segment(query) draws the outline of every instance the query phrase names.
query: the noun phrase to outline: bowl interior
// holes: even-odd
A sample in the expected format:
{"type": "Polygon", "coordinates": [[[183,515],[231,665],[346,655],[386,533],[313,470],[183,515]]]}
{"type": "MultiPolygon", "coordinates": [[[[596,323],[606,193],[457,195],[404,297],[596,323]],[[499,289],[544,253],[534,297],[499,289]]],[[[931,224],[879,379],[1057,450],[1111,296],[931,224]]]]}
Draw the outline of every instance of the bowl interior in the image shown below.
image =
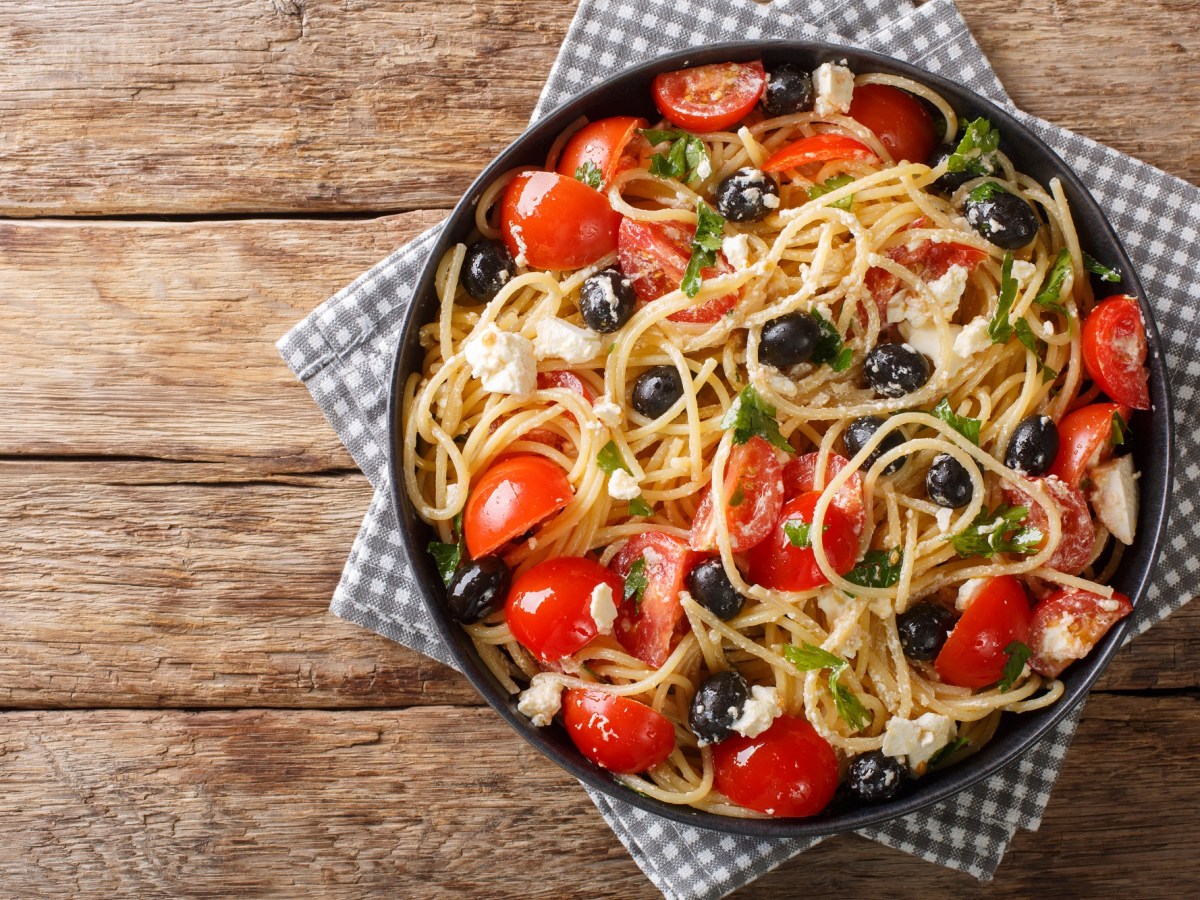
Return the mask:
{"type": "MultiPolygon", "coordinates": [[[[814,42],[728,43],[662,57],[624,71],[580,95],[531,127],[489,165],[451,214],[433,248],[407,316],[395,358],[390,409],[393,495],[407,554],[433,621],[450,647],[458,665],[492,707],[530,743],[583,782],[613,798],[673,820],[725,832],[770,837],[808,837],[867,827],[942,800],[990,775],[1023,754],[1081,700],[1119,646],[1130,620],[1122,621],[1089,656],[1064,672],[1065,696],[1050,708],[1020,715],[1006,714],[994,739],[977,754],[959,764],[925,776],[895,800],[874,806],[834,806],[810,819],[759,820],[730,818],[658,802],[628,789],[581,756],[558,725],[541,729],[532,726],[477,656],[468,637],[444,612],[442,583],[425,548],[433,533],[415,514],[404,493],[401,469],[400,397],[406,377],[422,365],[417,329],[435,317],[438,302],[432,285],[437,262],[449,246],[468,237],[473,229],[473,210],[484,188],[503,172],[522,164],[541,165],[554,138],[578,116],[638,115],[658,119],[648,88],[655,74],[688,66],[731,60],[762,59],[769,65],[790,60],[812,69],[823,62],[846,60],[855,73],[884,72],[917,79],[939,91],[965,120],[983,115],[1001,130],[1003,148],[1018,168],[1044,184],[1059,177],[1070,202],[1083,247],[1094,256],[1119,267],[1125,277],[1110,292],[1145,297],[1130,260],[1097,204],[1062,160],[1002,109],[950,81],[879,54],[814,42]]],[[[1173,420],[1163,352],[1150,308],[1142,300],[1150,350],[1152,411],[1134,415],[1131,425],[1142,500],[1136,545],[1126,552],[1112,584],[1137,602],[1146,588],[1166,526],[1173,457],[1173,420]]]]}

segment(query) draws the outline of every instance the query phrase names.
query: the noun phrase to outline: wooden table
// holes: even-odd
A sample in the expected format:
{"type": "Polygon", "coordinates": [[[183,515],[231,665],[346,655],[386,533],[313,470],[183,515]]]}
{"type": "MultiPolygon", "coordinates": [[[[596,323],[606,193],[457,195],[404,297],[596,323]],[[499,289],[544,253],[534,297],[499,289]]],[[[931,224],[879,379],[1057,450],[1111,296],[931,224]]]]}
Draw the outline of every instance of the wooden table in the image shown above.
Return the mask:
{"type": "MultiPolygon", "coordinates": [[[[154,895],[648,897],[654,892],[571,779],[509,732],[456,673],[329,615],[325,608],[372,492],[308,396],[275,355],[274,340],[329,294],[440,217],[489,158],[522,130],[573,12],[574,3],[333,0],[135,0],[128,2],[11,0],[0,6],[0,332],[6,375],[0,382],[0,703],[0,895],[150,896],[154,895]]],[[[780,897],[829,891],[870,896],[901,882],[906,894],[1075,895],[1119,890],[1144,897],[1186,893],[1200,882],[1198,607],[1178,613],[1118,656],[1091,702],[1040,833],[1019,835],[992,886],[850,836],[834,839],[744,891],[743,896],[780,897]]],[[[963,9],[1015,100],[1025,108],[1200,183],[1196,114],[1200,106],[1200,1],[1168,0],[1135,5],[1111,0],[978,0],[963,9]]]]}

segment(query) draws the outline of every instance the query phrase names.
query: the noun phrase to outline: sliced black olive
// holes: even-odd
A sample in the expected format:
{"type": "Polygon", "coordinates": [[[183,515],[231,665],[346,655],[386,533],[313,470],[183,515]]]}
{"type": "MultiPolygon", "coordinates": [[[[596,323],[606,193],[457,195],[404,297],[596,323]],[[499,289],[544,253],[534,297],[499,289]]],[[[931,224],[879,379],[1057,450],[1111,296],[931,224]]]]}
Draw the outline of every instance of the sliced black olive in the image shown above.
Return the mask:
{"type": "Polygon", "coordinates": [[[971,500],[973,493],[973,483],[969,473],[956,459],[948,454],[939,454],[932,462],[926,476],[926,489],[928,497],[939,506],[951,509],[958,509],[966,506],[971,500]]]}
{"type": "Polygon", "coordinates": [[[722,562],[718,557],[703,561],[692,569],[688,577],[688,590],[692,597],[701,605],[725,622],[740,613],[746,599],[735,590],[726,573],[722,562]]]}
{"type": "Polygon", "coordinates": [[[463,286],[471,297],[481,302],[490,302],[516,273],[515,263],[505,244],[495,240],[481,239],[468,247],[465,256],[461,276],[463,286]]]}
{"type": "Polygon", "coordinates": [[[906,657],[919,661],[929,661],[935,659],[944,645],[957,620],[953,612],[946,607],[930,602],[921,602],[897,616],[896,622],[903,651],[906,657]]]}
{"type": "Polygon", "coordinates": [[[737,670],[728,670],[711,676],[701,683],[692,702],[689,714],[689,725],[693,733],[705,744],[718,743],[734,734],[732,726],[739,719],[750,696],[750,689],[744,677],[737,670]]]}
{"type": "MultiPolygon", "coordinates": [[[[967,182],[980,176],[980,174],[971,172],[951,172],[947,171],[932,183],[931,188],[945,195],[953,194],[967,182]]],[[[936,150],[928,162],[929,168],[935,168],[945,162],[954,152],[955,146],[943,145],[936,150]]],[[[999,174],[999,170],[991,165],[991,159],[984,156],[983,160],[988,168],[986,175],[994,176],[999,174]]]]}
{"type": "Polygon", "coordinates": [[[815,96],[811,75],[807,70],[795,64],[785,63],[770,69],[767,74],[767,82],[761,101],[764,111],[771,116],[782,116],[811,110],[814,106],[815,96]]]}
{"type": "Polygon", "coordinates": [[[794,312],[769,321],[762,327],[758,354],[760,362],[778,368],[783,368],[806,362],[811,358],[821,334],[819,325],[813,317],[804,312],[794,312]]]}
{"type": "Polygon", "coordinates": [[[684,389],[678,370],[671,366],[656,366],[644,372],[636,379],[632,394],[632,403],[635,410],[649,418],[657,418],[665,414],[682,397],[684,389]]]}
{"type": "MultiPolygon", "coordinates": [[[[843,437],[849,456],[855,456],[873,435],[877,429],[886,422],[883,418],[876,416],[862,416],[851,421],[844,433],[843,437]]],[[[906,439],[904,434],[898,429],[889,432],[868,456],[864,464],[864,468],[870,468],[883,453],[904,445],[906,439]]],[[[899,471],[907,461],[907,456],[901,456],[890,463],[883,469],[883,474],[890,475],[899,471]]]]}
{"type": "Polygon", "coordinates": [[[586,279],[581,287],[580,310],[585,323],[593,331],[603,334],[615,332],[631,318],[636,308],[636,295],[630,282],[621,271],[609,268],[596,273],[586,279]]]}
{"type": "Polygon", "coordinates": [[[913,392],[927,383],[932,373],[931,367],[926,357],[907,343],[881,343],[872,348],[864,362],[864,372],[867,382],[874,391],[884,397],[897,398],[913,392]]]}
{"type": "Polygon", "coordinates": [[[504,560],[497,556],[484,556],[467,563],[457,570],[448,587],[447,601],[451,617],[460,623],[471,624],[480,621],[502,606],[506,598],[510,581],[510,571],[504,560]]]}
{"type": "Polygon", "coordinates": [[[1022,475],[1031,476],[1043,475],[1051,468],[1059,448],[1059,436],[1057,427],[1050,417],[1036,414],[1025,418],[1016,427],[1010,439],[1005,455],[1005,465],[1022,475]]]}
{"type": "Polygon", "coordinates": [[[895,758],[887,755],[876,749],[863,754],[853,759],[848,768],[846,786],[850,793],[865,802],[877,802],[889,799],[895,796],[904,784],[906,773],[903,764],[895,758]]]}
{"type": "Polygon", "coordinates": [[[714,201],[717,211],[727,220],[735,222],[749,222],[759,220],[779,206],[779,189],[775,181],[760,170],[752,167],[745,167],[721,180],[714,194],[714,201]]]}
{"type": "Polygon", "coordinates": [[[1030,243],[1038,233],[1040,222],[1030,204],[1013,194],[1003,191],[986,192],[986,196],[971,198],[977,192],[973,189],[964,202],[964,214],[969,224],[983,237],[1002,249],[1017,249],[1030,243]]]}

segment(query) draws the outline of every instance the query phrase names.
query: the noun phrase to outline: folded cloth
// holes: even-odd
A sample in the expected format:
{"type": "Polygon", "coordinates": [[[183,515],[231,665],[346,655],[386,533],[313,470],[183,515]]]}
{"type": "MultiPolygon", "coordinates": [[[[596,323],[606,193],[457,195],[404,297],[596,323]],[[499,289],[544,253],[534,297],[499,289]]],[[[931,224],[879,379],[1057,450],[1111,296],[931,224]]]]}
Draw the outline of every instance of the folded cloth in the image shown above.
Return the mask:
{"type": "MultiPolygon", "coordinates": [[[[436,234],[436,227],[405,246],[319,307],[278,342],[281,355],[304,383],[377,491],[332,600],[332,612],[448,664],[454,664],[428,621],[402,550],[388,486],[386,408],[392,356],[403,314],[436,234]]],[[[760,4],[745,0],[583,0],[534,113],[536,118],[619,67],[666,51],[736,38],[800,38],[829,40],[875,49],[959,81],[998,103],[1013,106],[951,0],[935,0],[914,10],[907,2],[814,0],[760,4]]],[[[1200,189],[1131,158],[1016,110],[1018,116],[1073,166],[1106,211],[1133,258],[1162,328],[1180,420],[1192,418],[1200,362],[1182,363],[1186,349],[1199,341],[1195,308],[1184,289],[1200,264],[1196,225],[1200,189]]],[[[975,787],[937,805],[861,833],[868,838],[984,879],[991,877],[1017,828],[1036,829],[1081,714],[1078,707],[1026,756],[975,787]]],[[[818,842],[741,838],[677,824],[589,790],[594,803],[647,876],[669,898],[716,898],[737,889],[818,842]]],[[[1179,447],[1176,513],[1153,584],[1137,608],[1129,635],[1140,633],[1190,599],[1178,586],[1197,567],[1188,550],[1200,537],[1200,527],[1191,516],[1200,489],[1194,444],[1185,440],[1179,447]]]]}

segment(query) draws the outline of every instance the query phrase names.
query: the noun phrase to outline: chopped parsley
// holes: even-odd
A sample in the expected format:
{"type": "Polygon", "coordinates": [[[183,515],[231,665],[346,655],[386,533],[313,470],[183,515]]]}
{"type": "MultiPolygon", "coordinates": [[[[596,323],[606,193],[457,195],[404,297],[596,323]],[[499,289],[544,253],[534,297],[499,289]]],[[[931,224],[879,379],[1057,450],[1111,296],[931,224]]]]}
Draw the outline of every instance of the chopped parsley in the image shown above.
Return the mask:
{"type": "Polygon", "coordinates": [[[720,422],[720,427],[727,430],[733,429],[733,443],[744,444],[755,436],[761,437],[773,445],[789,453],[796,452],[780,432],[775,418],[776,408],[762,397],[753,386],[747,386],[739,394],[720,422]]]}
{"type": "Polygon", "coordinates": [[[1021,675],[1026,662],[1032,654],[1032,649],[1021,641],[1013,641],[1006,646],[1004,651],[1008,656],[998,687],[1001,692],[1007,692],[1021,675]]]}
{"type": "Polygon", "coordinates": [[[1106,282],[1115,283],[1121,281],[1122,275],[1119,269],[1113,268],[1106,266],[1085,252],[1083,254],[1084,268],[1088,271],[1099,276],[1102,281],[1106,282]]]}
{"type": "MultiPolygon", "coordinates": [[[[810,199],[814,200],[851,183],[856,180],[852,175],[844,174],[831,177],[821,184],[815,184],[810,187],[807,192],[810,199]]],[[[851,210],[854,200],[853,193],[841,199],[831,202],[829,206],[845,210],[851,210]]]]}
{"type": "Polygon", "coordinates": [[[645,500],[640,497],[636,497],[628,502],[628,510],[630,515],[635,516],[647,517],[653,515],[653,509],[645,500]]]}
{"type": "Polygon", "coordinates": [[[841,675],[849,668],[849,663],[844,659],[834,655],[823,649],[808,643],[798,646],[786,643],[782,650],[783,656],[801,671],[830,670],[828,683],[838,715],[855,731],[859,731],[871,722],[872,716],[857,697],[840,682],[841,675]]]}
{"type": "Polygon", "coordinates": [[[670,145],[666,153],[655,153],[650,159],[650,173],[657,176],[677,179],[684,183],[690,183],[696,176],[705,177],[711,172],[711,163],[705,146],[699,138],[686,132],[670,130],[643,129],[640,133],[654,146],[670,141],[670,145]]]}
{"type": "Polygon", "coordinates": [[[648,577],[646,573],[646,564],[644,556],[639,556],[633,563],[624,579],[623,598],[626,602],[632,600],[637,607],[640,603],[648,584],[648,577]]]}
{"type": "Polygon", "coordinates": [[[614,441],[610,440],[599,451],[596,459],[598,467],[607,475],[611,475],[619,469],[630,473],[629,468],[622,458],[614,441]]]}
{"type": "Polygon", "coordinates": [[[1000,135],[987,119],[979,118],[968,123],[956,148],[947,161],[947,171],[957,173],[964,172],[982,176],[993,174],[996,170],[996,162],[995,155],[999,145],[1000,135]]]}
{"type": "Polygon", "coordinates": [[[968,201],[977,203],[988,200],[998,194],[1009,193],[1003,186],[996,182],[985,182],[969,192],[967,196],[968,201]]]}
{"type": "Polygon", "coordinates": [[[1026,319],[1023,317],[1016,320],[1014,326],[1017,338],[1021,343],[1034,357],[1038,361],[1040,373],[1044,384],[1052,381],[1057,377],[1058,372],[1044,363],[1046,346],[1045,342],[1035,337],[1031,327],[1026,319]]]}
{"type": "Polygon", "coordinates": [[[800,549],[811,548],[810,533],[811,524],[800,520],[790,520],[785,522],[783,528],[785,535],[792,546],[800,549]]]}
{"type": "Polygon", "coordinates": [[[970,526],[962,532],[948,537],[960,558],[975,556],[991,557],[996,553],[1034,554],[1045,535],[1038,527],[1022,524],[1029,513],[1028,507],[1009,507],[1002,503],[990,512],[984,509],[978,514],[970,526]]]}
{"type": "Polygon", "coordinates": [[[1046,279],[1034,299],[1034,303],[1055,312],[1067,314],[1068,310],[1061,300],[1062,289],[1067,275],[1072,271],[1072,262],[1070,251],[1064,247],[1059,253],[1047,275],[1046,279]]]}
{"type": "Polygon", "coordinates": [[[575,179],[595,189],[600,189],[603,183],[602,174],[598,166],[593,161],[589,160],[577,167],[574,175],[575,179]]]}
{"type": "Polygon", "coordinates": [[[427,550],[433,557],[438,570],[444,584],[449,585],[457,569],[466,555],[465,539],[462,526],[462,512],[454,519],[454,533],[458,535],[457,543],[445,543],[438,541],[431,541],[427,546],[427,550]]]}
{"type": "Polygon", "coordinates": [[[1114,410],[1112,414],[1112,422],[1110,442],[1113,447],[1118,446],[1124,443],[1128,425],[1117,410],[1114,410]]]}
{"type": "Polygon", "coordinates": [[[998,300],[998,308],[988,327],[988,332],[993,343],[1005,343],[1013,336],[1014,328],[1009,319],[1009,313],[1016,298],[1017,282],[1011,273],[1013,262],[1013,255],[1009,250],[1005,255],[1002,266],[1001,275],[1001,288],[998,300]]]}
{"type": "Polygon", "coordinates": [[[934,409],[932,414],[937,418],[945,422],[978,447],[980,437],[981,425],[981,420],[959,415],[954,412],[950,405],[947,397],[943,397],[934,409]]]}
{"type": "Polygon", "coordinates": [[[903,554],[902,550],[873,549],[867,551],[862,560],[843,576],[846,580],[865,587],[884,588],[891,587],[898,583],[903,561],[903,554]]]}
{"type": "Polygon", "coordinates": [[[943,764],[948,758],[952,756],[960,750],[970,745],[970,742],[965,738],[961,737],[957,737],[937,751],[929,760],[927,769],[932,770],[943,764]]]}
{"type": "Polygon", "coordinates": [[[699,291],[703,281],[701,273],[703,269],[714,265],[724,237],[725,219],[700,200],[697,209],[697,225],[691,248],[691,257],[685,271],[681,285],[683,292],[690,297],[694,297],[699,291]]]}
{"type": "Polygon", "coordinates": [[[845,371],[852,364],[853,354],[851,349],[845,345],[842,337],[833,324],[814,310],[810,314],[816,321],[821,332],[810,360],[814,365],[828,364],[835,372],[845,371]]]}

